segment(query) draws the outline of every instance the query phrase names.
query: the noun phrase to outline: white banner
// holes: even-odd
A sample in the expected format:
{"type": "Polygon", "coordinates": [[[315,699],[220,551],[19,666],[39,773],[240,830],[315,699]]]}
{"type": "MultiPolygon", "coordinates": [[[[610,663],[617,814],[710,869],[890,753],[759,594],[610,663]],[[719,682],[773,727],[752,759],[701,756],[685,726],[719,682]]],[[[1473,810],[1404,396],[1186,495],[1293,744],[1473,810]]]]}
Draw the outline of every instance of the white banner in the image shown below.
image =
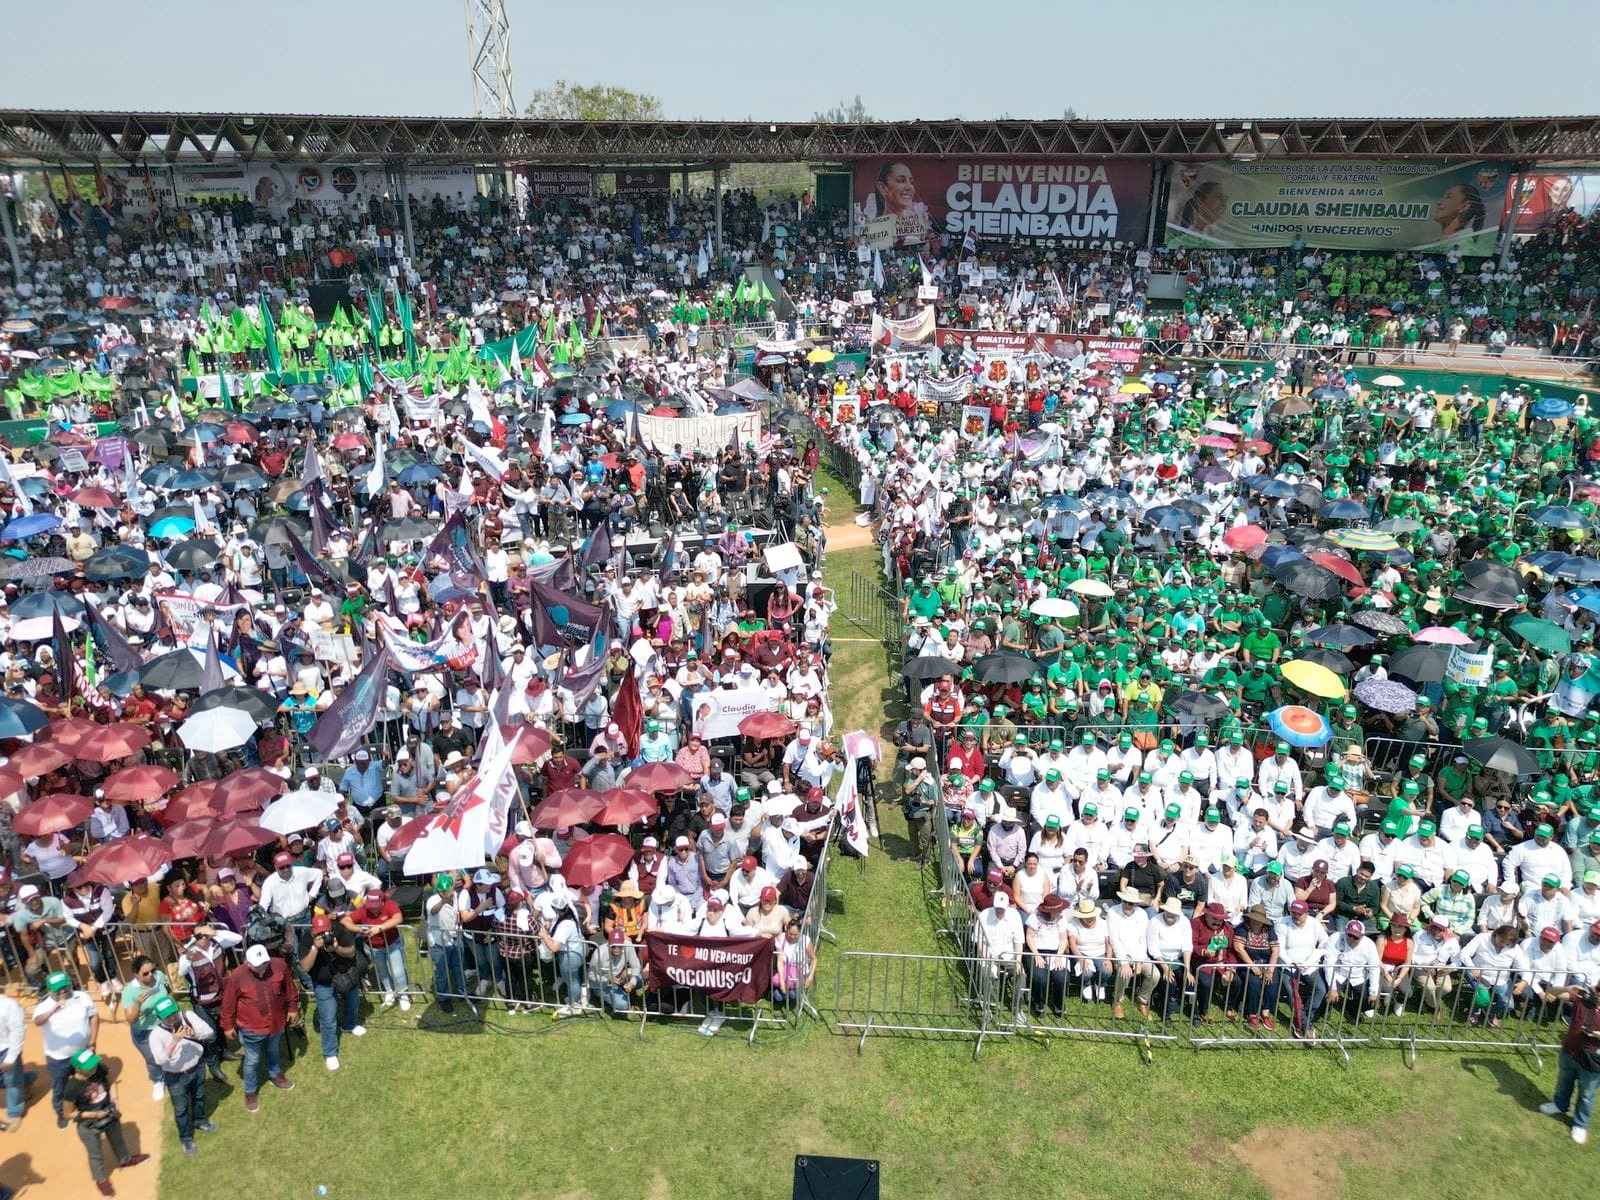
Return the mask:
{"type": "Polygon", "coordinates": [[[917,380],[917,394],[919,401],[934,403],[943,403],[963,400],[973,392],[973,382],[970,375],[964,375],[953,379],[941,380],[924,377],[917,380]]]}
{"type": "Polygon", "coordinates": [[[963,439],[969,441],[980,441],[988,436],[991,412],[987,406],[977,405],[963,405],[960,433],[963,439]]]}
{"type": "Polygon", "coordinates": [[[742,687],[733,689],[718,688],[695,697],[694,726],[703,729],[703,736],[706,740],[739,736],[739,722],[757,712],[776,711],[776,706],[766,691],[759,687],[742,687]]]}
{"type": "Polygon", "coordinates": [[[894,214],[870,219],[863,221],[861,226],[866,248],[879,251],[890,250],[894,247],[898,225],[898,219],[894,214]]]}
{"type": "Polygon", "coordinates": [[[761,418],[759,413],[742,413],[708,417],[664,417],[642,414],[637,417],[638,438],[646,447],[663,453],[672,451],[675,446],[681,446],[684,452],[700,452],[716,455],[736,440],[740,447],[749,442],[759,443],[761,439],[761,418]]]}
{"type": "Polygon", "coordinates": [[[1447,678],[1459,685],[1477,688],[1487,687],[1491,683],[1494,657],[1493,648],[1480,652],[1470,652],[1455,646],[1447,663],[1447,678]]]}
{"type": "Polygon", "coordinates": [[[436,395],[415,399],[408,396],[403,399],[409,421],[414,424],[431,424],[442,416],[440,398],[436,395]]]}
{"type": "Polygon", "coordinates": [[[173,630],[176,642],[183,643],[188,641],[197,619],[202,612],[214,613],[223,617],[225,622],[231,622],[236,614],[245,610],[248,605],[221,605],[199,600],[188,594],[157,592],[155,596],[156,607],[165,617],[173,630]]]}

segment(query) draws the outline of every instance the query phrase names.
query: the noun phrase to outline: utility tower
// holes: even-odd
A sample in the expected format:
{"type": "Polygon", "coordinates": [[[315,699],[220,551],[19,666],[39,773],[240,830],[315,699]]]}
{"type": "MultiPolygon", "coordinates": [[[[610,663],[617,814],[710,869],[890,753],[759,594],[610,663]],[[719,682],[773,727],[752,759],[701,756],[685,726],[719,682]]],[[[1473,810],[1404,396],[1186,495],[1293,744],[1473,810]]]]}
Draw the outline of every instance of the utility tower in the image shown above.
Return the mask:
{"type": "Polygon", "coordinates": [[[510,44],[510,21],[505,0],[463,0],[465,12],[475,115],[480,117],[501,118],[515,117],[518,111],[512,76],[510,44]]]}

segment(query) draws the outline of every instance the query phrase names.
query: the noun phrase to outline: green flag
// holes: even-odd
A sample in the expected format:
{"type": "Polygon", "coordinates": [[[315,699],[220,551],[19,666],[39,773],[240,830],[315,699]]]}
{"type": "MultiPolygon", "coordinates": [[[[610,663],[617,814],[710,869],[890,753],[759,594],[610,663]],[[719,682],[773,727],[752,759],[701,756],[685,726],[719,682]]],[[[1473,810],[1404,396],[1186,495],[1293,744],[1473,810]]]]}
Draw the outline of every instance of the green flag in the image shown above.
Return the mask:
{"type": "Polygon", "coordinates": [[[395,304],[404,332],[404,346],[407,359],[415,369],[417,359],[417,352],[414,333],[412,305],[403,291],[397,290],[395,304]]]}
{"type": "Polygon", "coordinates": [[[372,346],[375,352],[380,343],[380,334],[384,321],[385,313],[382,297],[376,288],[369,288],[367,295],[367,300],[369,327],[372,346]]]}
{"type": "Polygon", "coordinates": [[[335,313],[330,323],[334,327],[342,330],[352,328],[352,321],[342,302],[336,305],[335,313]]]}
{"type": "Polygon", "coordinates": [[[592,339],[599,339],[602,335],[602,313],[597,305],[589,336],[592,339]]]}
{"type": "Polygon", "coordinates": [[[360,385],[358,400],[370,395],[375,386],[375,378],[367,350],[363,346],[357,373],[357,378],[360,385]]]}
{"type": "Polygon", "coordinates": [[[219,388],[219,407],[229,411],[233,411],[233,404],[228,385],[226,370],[218,370],[219,388]]]}
{"type": "Polygon", "coordinates": [[[261,319],[263,343],[269,368],[274,373],[282,373],[282,360],[273,316],[265,296],[261,296],[259,303],[261,319]]]}

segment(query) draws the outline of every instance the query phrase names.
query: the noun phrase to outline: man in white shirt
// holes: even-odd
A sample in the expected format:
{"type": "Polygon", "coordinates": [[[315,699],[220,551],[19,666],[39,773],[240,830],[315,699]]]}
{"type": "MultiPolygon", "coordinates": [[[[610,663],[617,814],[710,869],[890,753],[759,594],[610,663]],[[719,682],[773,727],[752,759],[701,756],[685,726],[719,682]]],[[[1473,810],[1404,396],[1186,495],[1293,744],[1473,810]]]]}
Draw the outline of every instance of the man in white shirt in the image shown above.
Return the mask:
{"type": "Polygon", "coordinates": [[[66,1129],[68,1124],[63,1112],[63,1095],[65,1086],[72,1073],[71,1058],[81,1049],[95,1050],[99,1029],[99,1012],[89,992],[73,989],[70,977],[64,972],[54,972],[45,979],[47,998],[35,1007],[31,1017],[32,1024],[42,1027],[44,1053],[52,1087],[51,1102],[56,1114],[58,1129],[66,1129]]]}
{"type": "Polygon", "coordinates": [[[1581,983],[1591,987],[1600,986],[1600,921],[1595,921],[1588,928],[1573,931],[1564,938],[1562,944],[1567,953],[1569,980],[1573,983],[1581,983]]]}
{"type": "Polygon", "coordinates": [[[283,920],[294,933],[298,949],[309,930],[311,902],[323,884],[323,871],[312,867],[296,866],[290,853],[281,851],[274,856],[274,872],[262,880],[258,903],[269,912],[283,920]]]}
{"type": "Polygon", "coordinates": [[[1257,786],[1264,795],[1272,793],[1276,784],[1282,779],[1288,784],[1288,791],[1296,802],[1303,801],[1304,789],[1299,765],[1290,755],[1291,749],[1287,743],[1279,742],[1276,747],[1274,756],[1263,761],[1257,772],[1257,786]]]}
{"type": "MultiPolygon", "coordinates": [[[[1367,938],[1364,922],[1352,919],[1346,926],[1342,934],[1331,942],[1326,958],[1325,973],[1328,985],[1327,1000],[1330,1006],[1343,1005],[1347,1014],[1362,1012],[1370,1019],[1376,1015],[1375,1005],[1379,986],[1379,958],[1375,942],[1367,938]]],[[[1308,1026],[1307,1039],[1314,1040],[1314,1030],[1308,1026]]],[[[1308,1021],[1315,1021],[1315,1012],[1308,1015],[1308,1021]]]]}
{"type": "Polygon", "coordinates": [[[1317,843],[1316,859],[1325,860],[1329,863],[1329,879],[1335,883],[1347,876],[1354,874],[1361,861],[1358,845],[1349,836],[1349,825],[1342,821],[1334,827],[1332,835],[1317,843]]]}
{"type": "MultiPolygon", "coordinates": [[[[1439,1010],[1443,997],[1447,995],[1454,973],[1452,969],[1458,961],[1461,948],[1460,940],[1450,928],[1447,918],[1442,914],[1435,914],[1416,936],[1412,952],[1413,982],[1421,989],[1423,1010],[1435,1012],[1439,1010]]],[[[1406,988],[1406,1000],[1412,989],[1406,988]]]]}
{"type": "Polygon", "coordinates": [[[1276,860],[1280,843],[1277,834],[1270,826],[1267,811],[1264,807],[1256,807],[1239,824],[1233,833],[1233,853],[1245,874],[1253,875],[1264,869],[1267,863],[1276,860]]]}
{"type": "Polygon", "coordinates": [[[1065,845],[1072,850],[1082,848],[1088,851],[1090,867],[1098,872],[1107,870],[1111,833],[1099,816],[1098,804],[1091,801],[1084,804],[1082,816],[1067,826],[1064,836],[1065,845]]]}
{"type": "Polygon", "coordinates": [[[1195,736],[1194,744],[1179,754],[1180,770],[1189,772],[1197,789],[1208,799],[1219,785],[1219,766],[1216,756],[1210,748],[1209,737],[1203,730],[1195,736]]]}
{"type": "Polygon", "coordinates": [[[993,904],[979,915],[978,924],[979,947],[985,961],[989,964],[992,978],[1008,975],[1020,978],[1023,970],[1023,928],[1021,920],[1011,906],[1009,894],[1000,890],[994,895],[993,904]]]}
{"type": "Polygon", "coordinates": [[[1279,942],[1279,962],[1291,972],[1290,994],[1294,1017],[1294,1029],[1297,1036],[1304,1036],[1309,1026],[1307,1015],[1316,1011],[1326,994],[1327,984],[1323,969],[1330,936],[1321,922],[1310,917],[1308,904],[1303,899],[1290,902],[1287,916],[1277,927],[1279,942]],[[1303,992],[1307,987],[1310,993],[1309,998],[1303,992]]]}
{"type": "Polygon", "coordinates": [[[1449,855],[1449,869],[1454,870],[1467,870],[1471,889],[1476,895],[1483,896],[1496,880],[1499,866],[1492,852],[1484,840],[1484,831],[1481,825],[1475,823],[1467,828],[1464,838],[1454,846],[1449,855]]]}
{"type": "Polygon", "coordinates": [[[4,1131],[24,1116],[26,1105],[26,1092],[31,1073],[25,1071],[22,1058],[25,1039],[25,1014],[20,1004],[10,996],[0,992],[0,1080],[4,1083],[6,1094],[6,1122],[4,1131]]]}
{"type": "Polygon", "coordinates": [[[1119,1019],[1125,1015],[1124,1000],[1129,990],[1133,989],[1140,1015],[1148,1019],[1150,1002],[1158,976],[1150,957],[1148,947],[1149,914],[1144,906],[1148,901],[1142,894],[1130,888],[1123,888],[1118,894],[1120,904],[1107,913],[1107,928],[1109,951],[1115,966],[1112,1016],[1119,1019]]]}
{"type": "Polygon", "coordinates": [[[1191,830],[1189,840],[1189,853],[1197,862],[1201,870],[1210,873],[1219,870],[1223,858],[1229,854],[1233,843],[1233,832],[1221,824],[1221,813],[1217,807],[1209,807],[1205,810],[1202,824],[1191,830]]]}
{"type": "Polygon", "coordinates": [[[1341,817],[1353,827],[1356,819],[1355,807],[1348,793],[1344,791],[1342,775],[1330,769],[1323,785],[1311,789],[1306,798],[1303,811],[1306,823],[1319,832],[1331,829],[1341,817]]]}
{"type": "Polygon", "coordinates": [[[1386,818],[1382,822],[1379,830],[1364,835],[1359,842],[1359,853],[1362,860],[1373,862],[1375,877],[1385,879],[1392,876],[1397,856],[1404,846],[1396,835],[1399,827],[1394,820],[1386,818]]]}
{"type": "Polygon", "coordinates": [[[1517,883],[1524,896],[1538,888],[1543,877],[1549,874],[1556,875],[1563,889],[1570,888],[1572,879],[1570,860],[1565,852],[1553,839],[1553,827],[1542,823],[1536,827],[1534,839],[1520,843],[1507,852],[1502,862],[1502,879],[1517,883]]]}

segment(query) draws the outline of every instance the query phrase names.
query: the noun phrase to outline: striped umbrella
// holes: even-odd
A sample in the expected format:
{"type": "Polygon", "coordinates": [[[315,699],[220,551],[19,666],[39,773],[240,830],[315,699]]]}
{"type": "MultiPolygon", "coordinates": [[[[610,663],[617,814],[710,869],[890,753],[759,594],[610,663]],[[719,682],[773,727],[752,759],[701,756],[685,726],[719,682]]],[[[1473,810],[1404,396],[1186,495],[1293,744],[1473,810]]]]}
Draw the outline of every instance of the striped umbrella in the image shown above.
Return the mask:
{"type": "Polygon", "coordinates": [[[1383,551],[1400,549],[1399,544],[1392,535],[1365,527],[1356,527],[1330,531],[1327,535],[1330,540],[1346,549],[1360,551],[1383,551]]]}

